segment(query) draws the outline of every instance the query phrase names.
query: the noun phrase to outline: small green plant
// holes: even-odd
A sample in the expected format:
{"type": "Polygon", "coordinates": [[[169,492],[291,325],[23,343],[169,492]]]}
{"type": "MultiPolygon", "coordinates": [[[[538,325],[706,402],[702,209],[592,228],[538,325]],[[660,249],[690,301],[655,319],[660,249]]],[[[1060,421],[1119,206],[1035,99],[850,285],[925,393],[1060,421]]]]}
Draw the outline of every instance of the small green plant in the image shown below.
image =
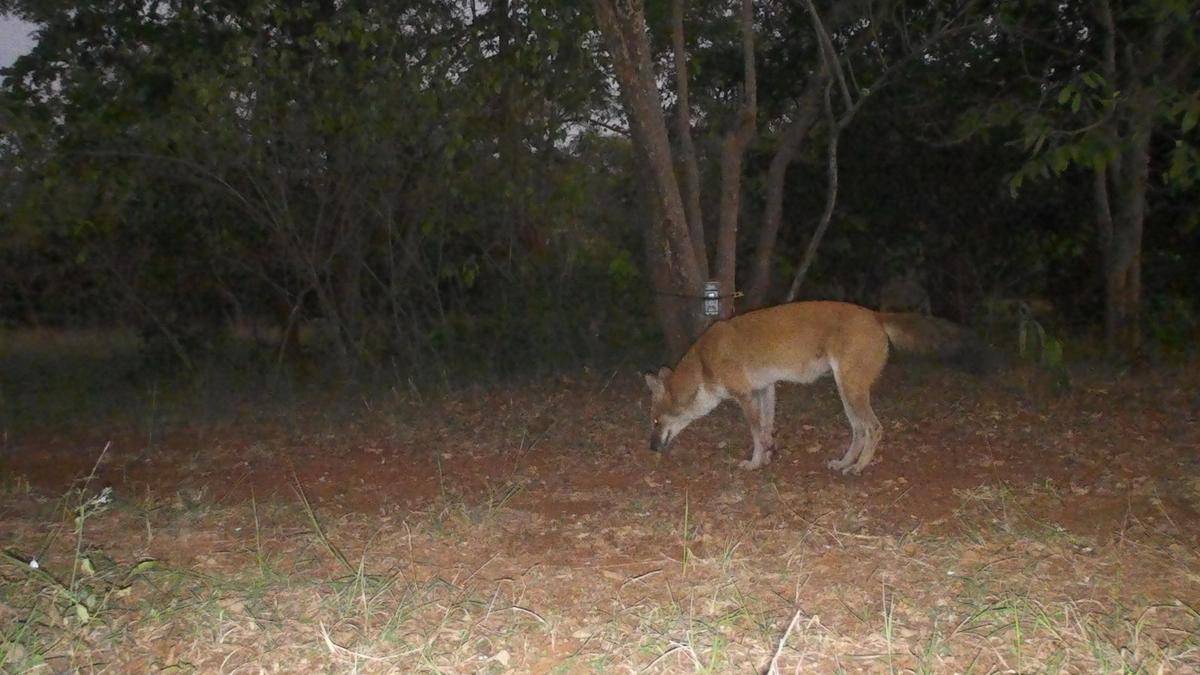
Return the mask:
{"type": "Polygon", "coordinates": [[[886,656],[889,673],[893,675],[896,671],[894,659],[894,646],[895,620],[894,614],[895,606],[894,592],[891,597],[888,596],[886,583],[883,585],[882,592],[883,631],[886,645],[886,656]]]}
{"type": "Polygon", "coordinates": [[[18,475],[14,476],[10,475],[4,478],[0,483],[0,493],[7,494],[21,494],[26,495],[31,493],[33,487],[25,476],[18,475]]]}
{"type": "Polygon", "coordinates": [[[22,610],[26,617],[0,636],[0,666],[10,666],[23,670],[45,664],[43,645],[76,639],[97,622],[106,621],[104,615],[117,599],[127,596],[136,578],[157,567],[155,559],[142,560],[126,568],[85,544],[85,528],[87,521],[109,511],[113,502],[113,488],[107,487],[92,493],[89,488],[108,450],[106,445],[89,475],[65,493],[60,503],[72,523],[73,545],[69,573],[55,572],[44,564],[53,541],[42,546],[39,553],[24,555],[10,551],[0,552],[0,561],[21,572],[24,580],[18,594],[31,600],[22,610]]]}
{"type": "Polygon", "coordinates": [[[1067,392],[1071,386],[1070,375],[1065,365],[1062,341],[1052,336],[1048,335],[1042,324],[1033,317],[1033,312],[1027,304],[1023,302],[1018,305],[1018,346],[1021,357],[1030,361],[1050,375],[1053,388],[1058,393],[1067,392]]]}
{"type": "Polygon", "coordinates": [[[1200,333],[1200,318],[1190,298],[1173,294],[1154,296],[1149,299],[1146,324],[1148,333],[1155,344],[1169,352],[1185,352],[1196,344],[1197,337],[1200,333]]]}
{"type": "Polygon", "coordinates": [[[692,534],[689,519],[690,504],[688,494],[685,490],[684,503],[684,507],[682,521],[682,535],[681,572],[686,579],[689,563],[692,556],[690,549],[691,538],[692,534]]]}

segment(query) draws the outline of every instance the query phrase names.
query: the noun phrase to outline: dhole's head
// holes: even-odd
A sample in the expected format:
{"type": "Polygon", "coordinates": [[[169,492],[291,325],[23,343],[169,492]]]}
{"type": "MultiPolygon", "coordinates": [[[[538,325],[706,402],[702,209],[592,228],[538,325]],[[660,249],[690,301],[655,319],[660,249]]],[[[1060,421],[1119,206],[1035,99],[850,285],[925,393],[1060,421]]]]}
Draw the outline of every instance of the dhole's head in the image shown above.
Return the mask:
{"type": "Polygon", "coordinates": [[[651,393],[651,427],[650,450],[660,452],[666,449],[673,438],[692,421],[685,408],[672,398],[669,383],[672,373],[671,368],[663,367],[656,373],[646,373],[644,376],[651,393]]]}

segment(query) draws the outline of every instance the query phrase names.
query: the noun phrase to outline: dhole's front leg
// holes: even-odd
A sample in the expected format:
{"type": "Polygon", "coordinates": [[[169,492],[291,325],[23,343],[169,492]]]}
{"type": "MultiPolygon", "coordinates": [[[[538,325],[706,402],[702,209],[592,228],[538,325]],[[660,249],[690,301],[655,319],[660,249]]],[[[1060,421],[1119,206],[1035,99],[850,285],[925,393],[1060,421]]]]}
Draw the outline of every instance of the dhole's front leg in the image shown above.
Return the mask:
{"type": "Polygon", "coordinates": [[[764,428],[767,435],[768,445],[773,449],[774,443],[775,399],[775,384],[772,384],[754,393],[761,406],[761,412],[764,428]]]}
{"type": "Polygon", "coordinates": [[[752,457],[739,463],[740,469],[755,470],[771,462],[774,444],[772,427],[773,419],[774,397],[773,386],[756,391],[749,395],[737,395],[736,398],[750,427],[753,441],[753,450],[752,457]]]}

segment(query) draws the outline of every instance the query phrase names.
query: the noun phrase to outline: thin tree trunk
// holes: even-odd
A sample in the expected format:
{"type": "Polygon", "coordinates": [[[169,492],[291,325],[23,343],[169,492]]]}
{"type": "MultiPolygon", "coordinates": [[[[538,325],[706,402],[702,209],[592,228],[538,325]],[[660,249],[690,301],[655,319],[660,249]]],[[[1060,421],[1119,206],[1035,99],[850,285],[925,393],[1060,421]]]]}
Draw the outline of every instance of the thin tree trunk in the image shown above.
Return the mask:
{"type": "Polygon", "coordinates": [[[277,377],[281,371],[284,360],[289,353],[294,358],[299,356],[301,347],[300,330],[298,323],[305,298],[310,289],[305,289],[298,294],[294,303],[287,303],[289,307],[278,307],[286,311],[286,318],[278,322],[282,328],[282,332],[278,346],[275,371],[277,377]]]}
{"type": "Polygon", "coordinates": [[[1125,165],[1121,173],[1122,182],[1117,191],[1122,201],[1115,217],[1106,259],[1106,343],[1111,353],[1136,354],[1141,347],[1140,305],[1141,295],[1141,281],[1140,268],[1149,176],[1149,149],[1152,121],[1152,112],[1149,105],[1143,105],[1133,115],[1133,137],[1121,159],[1125,165]]]}
{"type": "Polygon", "coordinates": [[[841,133],[870,95],[869,91],[862,94],[858,101],[854,101],[849,89],[845,75],[830,36],[819,13],[812,0],[805,0],[816,37],[821,46],[822,71],[828,74],[829,78],[824,90],[824,108],[828,133],[827,158],[827,182],[826,203],[822,215],[806,250],[785,299],[786,303],[794,301],[815,258],[816,253],[830,224],[833,212],[836,206],[839,176],[838,161],[838,144],[841,133]],[[842,97],[845,108],[840,118],[834,115],[831,92],[835,82],[842,97]]]}
{"type": "Polygon", "coordinates": [[[842,126],[834,119],[830,98],[831,80],[825,89],[825,108],[829,136],[827,152],[827,184],[826,204],[817,227],[806,249],[786,297],[787,302],[794,301],[815,258],[816,253],[831,221],[837,198],[839,173],[838,166],[838,144],[842,126]]]}
{"type": "Polygon", "coordinates": [[[745,304],[747,309],[759,308],[765,304],[771,285],[771,270],[776,242],[781,227],[787,170],[816,121],[828,77],[823,73],[809,79],[790,124],[781,137],[779,146],[769,166],[766,183],[766,200],[764,221],[752,266],[751,278],[745,304]]]}
{"type": "MultiPolygon", "coordinates": [[[[829,135],[828,152],[828,184],[825,208],[814,234],[808,245],[786,297],[786,301],[790,302],[794,300],[815,258],[816,253],[828,227],[836,204],[838,185],[838,141],[841,133],[850,123],[868,99],[879,91],[898,70],[903,63],[910,61],[925,53],[926,49],[945,34],[957,17],[966,16],[969,11],[965,7],[953,18],[936,31],[918,49],[912,50],[901,60],[886,67],[881,75],[870,89],[859,89],[857,101],[850,90],[850,86],[829,32],[820,14],[812,0],[804,0],[820,49],[823,70],[829,78],[825,91],[824,100],[829,135]],[[834,117],[830,90],[836,83],[844,108],[840,116],[834,117]]],[[[842,4],[835,4],[834,11],[841,10],[842,4]]]]}
{"type": "Polygon", "coordinates": [[[753,0],[742,0],[741,11],[741,23],[744,71],[744,88],[743,101],[735,127],[723,141],[721,155],[721,186],[718,235],[716,257],[716,279],[720,282],[722,293],[728,297],[721,305],[721,318],[727,318],[733,315],[735,307],[734,296],[736,292],[736,250],[742,180],[742,167],[746,149],[755,134],[757,110],[756,74],[753,27],[753,0]]]}
{"type": "Polygon", "coordinates": [[[103,260],[108,272],[127,301],[146,319],[150,321],[168,343],[185,370],[192,371],[194,364],[188,351],[181,338],[171,326],[169,321],[147,303],[133,284],[125,276],[121,269],[106,256],[103,260]]]}
{"type": "Polygon", "coordinates": [[[1104,167],[1095,171],[1093,193],[1101,246],[1105,285],[1105,342],[1110,355],[1135,353],[1141,347],[1140,314],[1141,283],[1140,268],[1148,175],[1148,133],[1144,139],[1136,139],[1120,160],[1126,165],[1111,175],[1104,167]],[[1110,200],[1110,194],[1116,194],[1121,202],[1115,212],[1110,200]]]}
{"type": "Polygon", "coordinates": [[[24,278],[19,275],[14,283],[19,301],[22,308],[26,323],[33,329],[41,329],[41,324],[40,317],[35,298],[35,294],[30,289],[24,278]]]}
{"type": "Polygon", "coordinates": [[[672,19],[673,31],[672,40],[676,87],[676,132],[684,180],[684,206],[694,252],[702,277],[708,277],[708,265],[700,190],[700,174],[697,157],[692,136],[689,89],[689,77],[684,28],[684,0],[672,0],[672,19]]]}

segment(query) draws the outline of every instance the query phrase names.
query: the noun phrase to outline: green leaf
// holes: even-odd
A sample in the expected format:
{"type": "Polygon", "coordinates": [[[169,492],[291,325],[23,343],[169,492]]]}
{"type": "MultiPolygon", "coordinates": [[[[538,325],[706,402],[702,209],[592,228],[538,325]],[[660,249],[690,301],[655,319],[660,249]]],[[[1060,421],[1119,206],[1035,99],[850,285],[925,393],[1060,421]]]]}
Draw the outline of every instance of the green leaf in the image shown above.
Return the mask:
{"type": "Polygon", "coordinates": [[[1196,126],[1197,122],[1200,121],[1200,101],[1192,104],[1185,114],[1182,121],[1181,132],[1186,133],[1196,126]]]}
{"type": "Polygon", "coordinates": [[[475,282],[478,277],[480,269],[478,262],[473,257],[462,264],[461,277],[464,285],[468,288],[473,287],[475,282]]]}
{"type": "Polygon", "coordinates": [[[1060,341],[1052,337],[1048,337],[1043,348],[1042,355],[1042,360],[1044,365],[1052,368],[1063,365],[1063,347],[1060,341]]]}
{"type": "Polygon", "coordinates": [[[1064,147],[1056,148],[1049,158],[1051,167],[1056,174],[1060,174],[1065,171],[1069,164],[1069,151],[1064,147]]]}
{"type": "Polygon", "coordinates": [[[632,256],[629,251],[623,249],[618,251],[614,257],[610,260],[608,268],[608,274],[615,284],[619,286],[624,286],[636,280],[638,272],[632,256]]]}
{"type": "Polygon", "coordinates": [[[142,574],[156,569],[160,566],[158,561],[154,559],[146,559],[136,564],[130,571],[129,575],[142,574]]]}
{"type": "Polygon", "coordinates": [[[1012,198],[1016,198],[1024,180],[1024,174],[1019,172],[1019,173],[1013,175],[1009,182],[1010,194],[1012,198]]]}

